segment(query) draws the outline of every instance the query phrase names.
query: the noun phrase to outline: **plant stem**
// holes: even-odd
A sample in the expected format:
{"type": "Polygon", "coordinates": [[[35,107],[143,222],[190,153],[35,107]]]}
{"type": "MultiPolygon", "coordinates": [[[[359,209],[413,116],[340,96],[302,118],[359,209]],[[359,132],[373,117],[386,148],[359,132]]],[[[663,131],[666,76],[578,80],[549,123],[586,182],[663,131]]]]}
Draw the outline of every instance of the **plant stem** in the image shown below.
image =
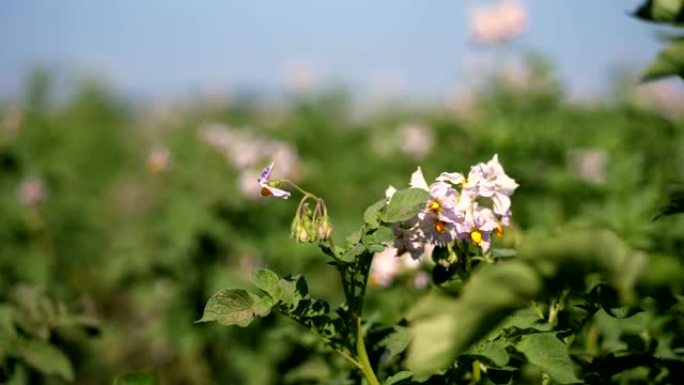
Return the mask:
{"type": "Polygon", "coordinates": [[[271,182],[272,185],[277,185],[283,183],[285,183],[289,185],[298,191],[305,196],[314,198],[315,200],[319,199],[316,195],[305,190],[296,184],[287,179],[281,179],[271,182]]]}
{"type": "Polygon", "coordinates": [[[374,373],[369,361],[365,346],[361,324],[361,319],[357,317],[357,331],[356,342],[357,354],[360,361],[361,366],[361,370],[369,385],[381,385],[374,373]]]}
{"type": "Polygon", "coordinates": [[[319,333],[313,328],[308,329],[320,339],[325,343],[332,347],[334,351],[341,355],[344,358],[353,365],[359,369],[363,371],[363,366],[346,352],[342,350],[338,349],[334,347],[329,339],[323,336],[319,333]]]}
{"type": "Polygon", "coordinates": [[[472,364],[472,376],[473,376],[472,380],[473,383],[477,383],[480,382],[481,378],[480,362],[478,360],[474,360],[472,364]]]}

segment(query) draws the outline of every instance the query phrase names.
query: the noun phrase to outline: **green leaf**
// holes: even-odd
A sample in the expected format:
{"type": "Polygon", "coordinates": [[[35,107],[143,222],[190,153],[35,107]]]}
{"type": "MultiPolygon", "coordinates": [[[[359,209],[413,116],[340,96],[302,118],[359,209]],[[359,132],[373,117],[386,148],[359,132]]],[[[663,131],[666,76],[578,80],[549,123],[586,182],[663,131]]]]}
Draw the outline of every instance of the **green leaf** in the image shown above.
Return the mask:
{"type": "Polygon", "coordinates": [[[386,243],[392,241],[395,237],[394,233],[391,228],[386,226],[382,226],[373,232],[367,235],[363,238],[364,244],[368,247],[374,245],[380,245],[384,249],[386,243]]]}
{"type": "Polygon", "coordinates": [[[397,191],[392,197],[388,205],[383,219],[385,222],[392,223],[408,220],[415,216],[422,208],[429,198],[429,192],[418,188],[409,188],[409,189],[397,191]]]}
{"type": "Polygon", "coordinates": [[[203,317],[198,322],[205,322],[216,321],[224,325],[235,325],[243,327],[249,325],[256,315],[264,314],[264,302],[259,302],[259,297],[244,290],[238,289],[227,289],[216,293],[209,299],[205,307],[203,317]]]}
{"type": "Polygon", "coordinates": [[[395,326],[393,332],[388,335],[380,341],[379,346],[384,346],[387,351],[387,355],[386,360],[388,361],[405,350],[408,346],[410,339],[410,335],[408,329],[405,327],[399,326],[395,326]]]}
{"type": "Polygon", "coordinates": [[[385,207],[386,203],[386,199],[382,199],[374,203],[367,208],[364,213],[364,220],[366,224],[367,224],[369,228],[377,228],[380,224],[379,219],[379,215],[380,211],[385,207]]]}
{"type": "Polygon", "coordinates": [[[572,361],[568,353],[568,348],[566,344],[561,341],[552,333],[541,333],[524,336],[516,346],[519,351],[523,353],[530,363],[538,367],[546,373],[555,381],[562,384],[577,383],[581,381],[576,377],[572,361]]]}
{"type": "Polygon", "coordinates": [[[362,254],[366,251],[366,248],[361,244],[357,244],[352,247],[347,250],[346,250],[344,254],[342,254],[341,259],[346,262],[353,262],[356,258],[358,256],[362,254]]]}
{"type": "Polygon", "coordinates": [[[291,309],[295,309],[301,300],[308,297],[308,286],[303,276],[295,276],[293,277],[283,277],[280,282],[283,292],[282,299],[282,303],[291,309]]]}
{"type": "Polygon", "coordinates": [[[498,340],[496,341],[488,341],[475,345],[470,351],[471,354],[482,357],[480,360],[491,366],[492,365],[499,367],[505,366],[508,362],[510,357],[506,351],[506,347],[504,343],[498,340]]]}
{"type": "Polygon", "coordinates": [[[644,81],[653,80],[669,76],[676,75],[684,79],[684,38],[672,39],[665,48],[660,52],[656,58],[645,71],[642,77],[644,81]]]}
{"type": "Polygon", "coordinates": [[[113,385],[159,385],[159,375],[155,372],[151,372],[149,373],[131,373],[118,376],[114,380],[113,385]]]}
{"type": "Polygon", "coordinates": [[[279,277],[273,271],[266,269],[258,269],[251,272],[251,280],[254,285],[265,292],[276,302],[280,301],[282,297],[283,293],[279,277]]]}
{"type": "Polygon", "coordinates": [[[668,200],[667,204],[663,207],[655,217],[654,220],[656,220],[663,216],[666,216],[684,213],[684,189],[680,186],[678,189],[674,190],[669,193],[668,200]]]}
{"type": "Polygon", "coordinates": [[[662,23],[668,23],[677,24],[684,23],[684,0],[649,0],[644,3],[634,12],[634,16],[641,19],[653,22],[662,23]]]}
{"type": "Polygon", "coordinates": [[[515,260],[511,260],[491,265],[484,265],[473,272],[469,281],[464,287],[460,297],[456,299],[437,294],[432,294],[418,301],[409,313],[408,318],[410,322],[411,342],[407,359],[407,368],[417,375],[429,375],[447,367],[453,360],[500,323],[502,319],[513,311],[525,306],[542,291],[542,283],[536,272],[528,264],[515,260]]]}
{"type": "Polygon", "coordinates": [[[399,385],[404,382],[408,383],[411,379],[413,375],[410,371],[401,371],[386,379],[383,385],[399,385]]]}
{"type": "Polygon", "coordinates": [[[71,363],[66,355],[59,349],[43,341],[33,339],[25,341],[21,349],[21,353],[27,364],[46,374],[53,374],[58,375],[68,381],[73,381],[74,375],[71,363]]]}

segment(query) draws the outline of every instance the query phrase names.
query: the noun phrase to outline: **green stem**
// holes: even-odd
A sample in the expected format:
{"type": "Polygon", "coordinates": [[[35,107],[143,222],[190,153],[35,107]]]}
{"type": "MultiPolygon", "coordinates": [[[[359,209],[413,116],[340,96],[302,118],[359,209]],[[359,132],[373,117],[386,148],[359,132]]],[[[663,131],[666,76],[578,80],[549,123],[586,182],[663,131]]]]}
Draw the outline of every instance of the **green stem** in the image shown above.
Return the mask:
{"type": "Polygon", "coordinates": [[[480,382],[481,378],[480,362],[476,359],[472,364],[472,369],[473,383],[477,383],[480,382]]]}
{"type": "Polygon", "coordinates": [[[311,197],[317,200],[321,198],[312,193],[305,190],[298,185],[294,183],[287,179],[280,179],[270,182],[269,184],[273,186],[277,186],[283,183],[285,183],[292,187],[298,191],[305,196],[310,197],[311,197]]]}
{"type": "Polygon", "coordinates": [[[327,344],[332,347],[335,352],[336,352],[344,358],[354,366],[363,371],[362,365],[356,360],[343,350],[334,348],[331,341],[319,333],[313,328],[308,329],[315,335],[323,342],[327,344]]]}
{"type": "Polygon", "coordinates": [[[367,354],[363,337],[363,333],[361,325],[361,319],[357,317],[357,330],[356,343],[357,353],[361,366],[361,370],[369,385],[381,385],[377,378],[370,364],[369,359],[367,354]]]}

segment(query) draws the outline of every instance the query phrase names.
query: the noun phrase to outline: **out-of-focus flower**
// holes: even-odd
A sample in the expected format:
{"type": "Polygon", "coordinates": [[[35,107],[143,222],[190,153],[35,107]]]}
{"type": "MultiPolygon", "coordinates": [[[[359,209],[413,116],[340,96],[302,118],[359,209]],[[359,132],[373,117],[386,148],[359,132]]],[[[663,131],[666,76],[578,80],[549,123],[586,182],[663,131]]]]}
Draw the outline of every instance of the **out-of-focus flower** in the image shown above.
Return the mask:
{"type": "Polygon", "coordinates": [[[609,159],[608,155],[604,150],[598,149],[577,149],[568,152],[567,157],[568,166],[574,175],[587,183],[599,185],[606,183],[606,169],[609,159]]]}
{"type": "Polygon", "coordinates": [[[171,155],[169,150],[166,146],[160,145],[156,145],[148,152],[146,164],[149,171],[153,174],[159,174],[164,173],[170,171],[171,167],[171,155]]]}
{"type": "Polygon", "coordinates": [[[16,107],[11,107],[6,111],[5,111],[2,123],[3,133],[4,135],[11,136],[17,135],[21,129],[24,121],[24,114],[22,110],[16,107]]]}
{"type": "Polygon", "coordinates": [[[406,272],[417,270],[421,263],[420,261],[413,259],[403,257],[395,247],[386,247],[383,251],[379,252],[374,255],[369,276],[370,284],[385,287],[391,285],[395,278],[399,275],[406,272]]]}
{"type": "Polygon", "coordinates": [[[430,152],[434,145],[434,135],[431,129],[425,125],[416,123],[412,123],[401,126],[399,131],[401,138],[401,152],[415,160],[423,160],[430,152]]]}
{"type": "Polygon", "coordinates": [[[661,79],[663,80],[654,81],[638,86],[636,94],[636,103],[650,107],[666,115],[674,115],[684,113],[684,90],[679,79],[661,79]]]}
{"type": "Polygon", "coordinates": [[[29,177],[21,182],[21,183],[17,190],[17,196],[20,203],[27,207],[32,207],[37,206],[45,201],[47,197],[46,189],[42,180],[36,177],[29,177]]]}
{"type": "Polygon", "coordinates": [[[284,190],[275,187],[275,183],[270,181],[270,177],[273,171],[274,163],[272,163],[262,170],[258,179],[258,182],[261,188],[260,194],[264,197],[268,197],[266,196],[272,195],[279,198],[286,199],[290,198],[290,193],[284,190]]]}
{"type": "Polygon", "coordinates": [[[319,84],[321,80],[321,71],[312,61],[308,60],[299,59],[297,60],[293,60],[285,64],[283,73],[285,86],[291,91],[296,92],[305,92],[311,90],[319,84]]]}
{"type": "Polygon", "coordinates": [[[472,10],[471,15],[471,34],[473,39],[477,42],[487,44],[500,43],[511,40],[519,35],[525,30],[527,23],[527,12],[523,4],[518,1],[510,0],[503,0],[494,5],[484,6],[480,6],[472,10]]]}
{"type": "Polygon", "coordinates": [[[253,199],[259,196],[260,189],[259,184],[252,178],[250,181],[248,175],[254,175],[260,164],[267,162],[273,162],[278,164],[278,174],[293,181],[298,180],[301,168],[296,149],[290,144],[274,140],[257,137],[244,129],[236,129],[217,123],[209,123],[200,126],[199,133],[200,139],[225,156],[228,165],[240,173],[239,181],[239,188],[245,197],[253,199]]]}

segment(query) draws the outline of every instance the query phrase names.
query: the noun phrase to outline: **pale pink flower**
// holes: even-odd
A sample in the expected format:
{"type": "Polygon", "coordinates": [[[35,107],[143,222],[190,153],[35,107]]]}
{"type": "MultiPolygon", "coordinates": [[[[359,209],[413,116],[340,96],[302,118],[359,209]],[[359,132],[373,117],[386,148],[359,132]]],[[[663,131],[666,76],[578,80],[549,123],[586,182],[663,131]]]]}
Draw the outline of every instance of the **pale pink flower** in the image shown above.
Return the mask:
{"type": "Polygon", "coordinates": [[[16,107],[10,107],[5,113],[3,118],[2,125],[3,130],[5,135],[12,136],[18,134],[21,129],[22,125],[24,121],[24,114],[22,110],[16,107]]]}
{"type": "Polygon", "coordinates": [[[241,172],[238,178],[238,187],[242,195],[248,199],[253,200],[258,199],[261,195],[261,187],[258,181],[254,179],[254,175],[259,172],[257,170],[247,170],[241,172]]]}
{"type": "Polygon", "coordinates": [[[400,251],[393,247],[387,247],[382,251],[375,253],[371,267],[369,277],[370,283],[377,286],[386,287],[392,284],[396,277],[401,274],[417,270],[421,264],[419,260],[403,257],[400,251]]]}
{"type": "Polygon", "coordinates": [[[295,92],[306,92],[316,87],[321,81],[321,72],[319,67],[313,62],[309,60],[300,59],[296,59],[285,64],[283,72],[285,86],[286,86],[288,90],[295,92]]]}
{"type": "Polygon", "coordinates": [[[23,180],[17,190],[17,197],[21,204],[27,207],[37,206],[45,201],[47,197],[46,189],[42,180],[36,177],[30,177],[23,180]]]}
{"type": "Polygon", "coordinates": [[[582,180],[588,183],[598,185],[606,183],[606,168],[609,159],[608,155],[604,150],[592,148],[593,149],[577,149],[568,152],[567,158],[568,166],[573,173],[582,180]]]}
{"type": "Polygon", "coordinates": [[[412,123],[400,126],[401,146],[401,151],[406,155],[416,160],[423,160],[430,152],[434,145],[434,134],[430,128],[423,124],[412,123]]]}
{"type": "Polygon", "coordinates": [[[168,148],[162,145],[156,145],[148,152],[146,164],[149,171],[153,174],[158,174],[168,172],[171,168],[171,157],[170,152],[168,148]]]}
{"type": "Polygon", "coordinates": [[[511,40],[521,34],[525,29],[527,25],[527,12],[524,6],[519,1],[509,0],[504,0],[493,5],[477,7],[471,11],[471,33],[474,40],[478,42],[487,44],[500,43],[511,40]]]}

